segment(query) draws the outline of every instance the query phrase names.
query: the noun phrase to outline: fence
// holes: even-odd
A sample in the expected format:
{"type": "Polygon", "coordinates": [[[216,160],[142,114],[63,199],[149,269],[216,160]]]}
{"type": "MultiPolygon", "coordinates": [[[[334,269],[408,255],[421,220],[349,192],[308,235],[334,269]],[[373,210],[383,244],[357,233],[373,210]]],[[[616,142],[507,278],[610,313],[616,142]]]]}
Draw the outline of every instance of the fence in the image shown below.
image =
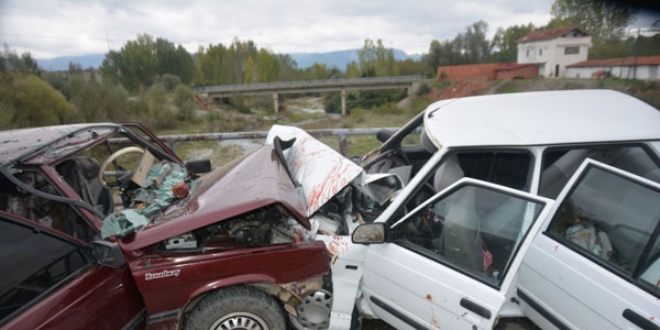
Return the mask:
{"type": "MultiPolygon", "coordinates": [[[[174,151],[176,152],[176,144],[185,142],[208,141],[246,140],[265,140],[268,132],[262,131],[257,132],[237,132],[215,133],[180,135],[163,135],[158,137],[174,151]]],[[[339,152],[343,155],[348,156],[347,136],[362,136],[366,135],[375,136],[380,130],[390,130],[395,131],[399,129],[391,127],[389,128],[366,128],[344,129],[322,129],[306,130],[306,132],[316,138],[322,137],[337,136],[339,143],[339,152]]],[[[120,144],[127,139],[117,138],[119,139],[111,139],[110,142],[120,144]]]]}

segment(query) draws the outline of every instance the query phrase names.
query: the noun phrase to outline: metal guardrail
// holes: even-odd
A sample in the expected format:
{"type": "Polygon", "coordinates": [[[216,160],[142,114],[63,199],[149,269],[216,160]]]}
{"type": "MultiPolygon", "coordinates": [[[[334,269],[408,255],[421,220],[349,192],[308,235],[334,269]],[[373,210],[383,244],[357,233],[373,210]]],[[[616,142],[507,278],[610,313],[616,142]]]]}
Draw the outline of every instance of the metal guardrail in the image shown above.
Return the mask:
{"type": "MultiPolygon", "coordinates": [[[[264,131],[256,132],[237,132],[215,133],[180,135],[163,135],[158,137],[176,152],[176,143],[202,141],[248,140],[265,140],[268,132],[264,131]]],[[[347,136],[362,136],[367,135],[376,136],[377,132],[384,130],[391,130],[395,131],[399,128],[393,127],[388,128],[366,128],[344,129],[324,129],[306,130],[306,132],[316,138],[332,136],[337,136],[339,143],[339,151],[343,156],[348,156],[347,136]]],[[[116,143],[121,143],[120,139],[110,141],[116,143]]]]}

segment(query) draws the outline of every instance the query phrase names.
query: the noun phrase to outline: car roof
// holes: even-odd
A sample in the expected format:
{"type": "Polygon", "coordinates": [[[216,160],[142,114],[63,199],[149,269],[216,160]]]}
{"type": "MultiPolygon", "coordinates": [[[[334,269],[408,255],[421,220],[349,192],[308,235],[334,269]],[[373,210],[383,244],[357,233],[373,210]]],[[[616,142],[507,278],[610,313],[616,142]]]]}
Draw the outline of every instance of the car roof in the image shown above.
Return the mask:
{"type": "Polygon", "coordinates": [[[425,110],[424,123],[426,134],[437,147],[451,148],[456,147],[543,145],[564,144],[568,143],[617,142],[660,139],[660,112],[646,103],[622,93],[609,90],[570,90],[566,91],[547,91],[479,96],[444,100],[433,103],[425,110]]]}
{"type": "Polygon", "coordinates": [[[32,152],[59,139],[71,133],[89,128],[99,127],[118,126],[117,124],[107,123],[102,124],[78,124],[51,126],[11,130],[5,131],[0,131],[0,164],[4,164],[11,160],[32,152]]]}

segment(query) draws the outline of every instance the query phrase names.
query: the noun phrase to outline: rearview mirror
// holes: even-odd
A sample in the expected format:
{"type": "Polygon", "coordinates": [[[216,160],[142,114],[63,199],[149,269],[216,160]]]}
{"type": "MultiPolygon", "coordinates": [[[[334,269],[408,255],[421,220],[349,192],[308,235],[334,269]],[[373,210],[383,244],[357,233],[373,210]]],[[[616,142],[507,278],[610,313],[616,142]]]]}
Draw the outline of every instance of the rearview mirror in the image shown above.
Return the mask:
{"type": "Polygon", "coordinates": [[[386,142],[393,134],[394,136],[395,131],[383,129],[377,132],[376,135],[377,140],[381,142],[382,143],[386,142]]]}

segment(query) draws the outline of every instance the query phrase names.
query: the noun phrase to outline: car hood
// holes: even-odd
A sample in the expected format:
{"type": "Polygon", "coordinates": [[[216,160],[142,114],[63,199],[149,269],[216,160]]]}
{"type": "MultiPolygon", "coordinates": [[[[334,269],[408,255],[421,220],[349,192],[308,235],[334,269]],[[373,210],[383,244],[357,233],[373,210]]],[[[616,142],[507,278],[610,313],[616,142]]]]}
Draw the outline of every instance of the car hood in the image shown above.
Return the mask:
{"type": "Polygon", "coordinates": [[[121,245],[127,250],[136,250],[178,235],[216,223],[268,205],[279,203],[289,211],[303,226],[310,228],[309,217],[362,172],[361,168],[322,143],[316,140],[300,129],[276,125],[268,134],[267,143],[259,149],[209,173],[192,182],[190,196],[174,203],[160,216],[150,221],[145,227],[122,240],[121,245]],[[284,151],[286,166],[279,158],[272,142],[276,136],[283,140],[295,140],[292,146],[284,151]]]}

